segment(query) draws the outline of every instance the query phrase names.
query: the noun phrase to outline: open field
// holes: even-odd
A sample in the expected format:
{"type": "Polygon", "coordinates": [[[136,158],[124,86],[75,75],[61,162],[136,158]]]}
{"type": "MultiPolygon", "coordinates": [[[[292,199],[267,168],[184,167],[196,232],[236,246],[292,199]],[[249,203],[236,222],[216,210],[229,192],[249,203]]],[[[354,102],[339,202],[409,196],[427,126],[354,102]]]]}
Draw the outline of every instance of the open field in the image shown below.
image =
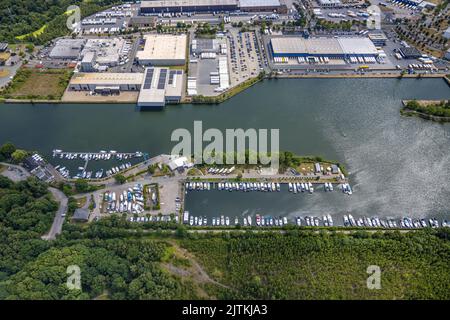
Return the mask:
{"type": "Polygon", "coordinates": [[[22,68],[17,73],[10,87],[4,90],[1,94],[4,98],[11,99],[42,99],[57,100],[61,98],[66,88],[71,75],[71,69],[40,70],[38,69],[28,69],[22,68]]]}

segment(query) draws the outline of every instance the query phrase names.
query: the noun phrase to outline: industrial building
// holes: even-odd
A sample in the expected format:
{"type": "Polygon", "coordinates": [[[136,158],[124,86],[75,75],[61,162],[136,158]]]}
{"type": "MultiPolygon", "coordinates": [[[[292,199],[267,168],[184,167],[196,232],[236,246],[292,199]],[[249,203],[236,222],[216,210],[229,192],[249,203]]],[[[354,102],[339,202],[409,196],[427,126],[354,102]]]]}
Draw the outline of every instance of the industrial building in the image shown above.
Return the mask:
{"type": "Polygon", "coordinates": [[[378,47],[385,46],[387,41],[387,37],[382,33],[369,33],[368,35],[369,39],[373,42],[374,45],[378,47]]]}
{"type": "Polygon", "coordinates": [[[97,71],[95,69],[96,53],[94,52],[87,52],[84,56],[80,64],[80,70],[83,72],[93,72],[97,71]]]}
{"type": "Polygon", "coordinates": [[[377,57],[379,53],[374,44],[367,38],[344,37],[336,38],[327,38],[323,37],[317,38],[310,38],[306,39],[301,37],[275,37],[270,40],[270,45],[274,58],[279,57],[285,58],[294,57],[326,57],[332,59],[344,59],[352,57],[377,57]]]}
{"type": "Polygon", "coordinates": [[[241,11],[250,12],[256,12],[271,11],[271,12],[275,11],[279,13],[287,13],[287,6],[281,3],[280,0],[239,0],[239,8],[241,11]]]}
{"type": "Polygon", "coordinates": [[[48,57],[55,59],[68,59],[75,60],[79,58],[81,52],[85,45],[86,41],[85,39],[59,39],[51,51],[48,57]]]}
{"type": "Polygon", "coordinates": [[[157,25],[157,18],[152,16],[134,16],[130,18],[128,23],[128,27],[133,28],[155,28],[157,25]]]}
{"type": "Polygon", "coordinates": [[[147,14],[164,13],[193,12],[208,12],[233,11],[238,10],[238,5],[237,0],[155,0],[153,1],[142,1],[140,7],[140,14],[143,15],[147,14]]]}
{"type": "Polygon", "coordinates": [[[151,34],[143,36],[145,42],[143,50],[137,51],[136,56],[139,64],[147,66],[151,65],[156,66],[163,66],[184,65],[186,62],[187,35],[173,35],[151,34]]]}
{"type": "Polygon", "coordinates": [[[90,60],[92,57],[91,53],[95,53],[94,59],[96,60],[92,61],[99,66],[112,67],[119,65],[120,62],[126,58],[127,54],[123,50],[125,43],[124,39],[120,38],[110,38],[106,39],[101,38],[97,39],[89,39],[85,45],[81,55],[83,58],[83,60],[87,53],[90,60]]]}
{"type": "Polygon", "coordinates": [[[415,59],[420,58],[422,54],[421,53],[419,50],[414,47],[403,47],[399,49],[401,55],[406,59],[415,59]]]}
{"type": "Polygon", "coordinates": [[[78,91],[92,91],[98,93],[105,94],[118,93],[121,91],[140,91],[143,80],[143,73],[76,73],[72,78],[69,84],[69,90],[78,91]]]}
{"type": "Polygon", "coordinates": [[[193,54],[200,55],[200,54],[205,52],[212,53],[219,53],[220,51],[220,41],[217,39],[204,39],[198,38],[200,39],[193,39],[191,43],[191,51],[193,54]]]}
{"type": "Polygon", "coordinates": [[[166,103],[178,103],[181,99],[183,88],[183,70],[173,70],[166,68],[156,68],[152,67],[146,69],[144,74],[142,87],[139,94],[137,105],[142,110],[159,110],[163,108],[166,103]]]}

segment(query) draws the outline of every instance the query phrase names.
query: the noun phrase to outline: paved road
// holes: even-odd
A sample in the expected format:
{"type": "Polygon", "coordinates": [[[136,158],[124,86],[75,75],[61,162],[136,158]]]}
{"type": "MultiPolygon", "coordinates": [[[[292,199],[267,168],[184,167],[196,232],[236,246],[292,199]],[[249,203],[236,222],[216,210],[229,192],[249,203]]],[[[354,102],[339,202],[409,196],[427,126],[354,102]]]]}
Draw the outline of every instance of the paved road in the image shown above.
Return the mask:
{"type": "Polygon", "coordinates": [[[42,236],[42,239],[47,240],[54,240],[58,234],[60,234],[62,230],[62,227],[65,217],[62,215],[67,213],[67,208],[68,200],[64,193],[57,189],[50,187],[49,186],[49,190],[57,202],[59,202],[59,207],[57,211],[52,225],[50,230],[47,235],[42,236]]]}

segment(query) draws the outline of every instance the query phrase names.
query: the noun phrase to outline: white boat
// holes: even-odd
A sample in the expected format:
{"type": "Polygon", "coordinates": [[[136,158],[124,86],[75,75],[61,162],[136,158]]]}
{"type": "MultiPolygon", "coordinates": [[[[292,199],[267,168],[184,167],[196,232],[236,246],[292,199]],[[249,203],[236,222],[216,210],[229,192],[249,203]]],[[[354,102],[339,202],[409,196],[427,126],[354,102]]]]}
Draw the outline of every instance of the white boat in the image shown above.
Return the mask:
{"type": "Polygon", "coordinates": [[[247,221],[249,225],[252,225],[252,219],[250,215],[247,217],[247,221]]]}
{"type": "Polygon", "coordinates": [[[229,226],[230,222],[230,220],[228,216],[227,218],[226,216],[225,221],[226,226],[229,226]]]}

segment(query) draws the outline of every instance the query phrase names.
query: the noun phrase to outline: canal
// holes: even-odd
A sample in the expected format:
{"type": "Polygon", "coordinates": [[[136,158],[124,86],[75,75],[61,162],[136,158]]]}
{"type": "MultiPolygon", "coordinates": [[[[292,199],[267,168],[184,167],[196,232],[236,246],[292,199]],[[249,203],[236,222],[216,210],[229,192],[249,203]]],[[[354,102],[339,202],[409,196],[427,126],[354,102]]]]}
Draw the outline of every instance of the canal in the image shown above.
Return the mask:
{"type": "Polygon", "coordinates": [[[39,151],[51,161],[51,150],[82,151],[115,150],[123,152],[144,151],[152,156],[162,153],[169,153],[174,144],[169,138],[176,127],[192,130],[194,120],[202,120],[204,129],[215,128],[223,130],[227,128],[280,128],[280,148],[302,155],[317,155],[343,163],[349,171],[354,193],[349,197],[337,192],[333,194],[322,192],[309,196],[297,196],[281,193],[240,193],[202,192],[188,195],[186,204],[189,211],[214,215],[231,211],[230,216],[263,210],[288,215],[307,212],[311,214],[352,212],[364,214],[421,216],[431,214],[438,216],[449,214],[450,183],[450,125],[430,122],[415,118],[400,117],[401,99],[450,99],[450,88],[442,79],[291,79],[264,81],[221,105],[188,105],[168,106],[164,112],[140,113],[131,105],[0,105],[0,142],[10,141],[23,148],[39,151]]]}

